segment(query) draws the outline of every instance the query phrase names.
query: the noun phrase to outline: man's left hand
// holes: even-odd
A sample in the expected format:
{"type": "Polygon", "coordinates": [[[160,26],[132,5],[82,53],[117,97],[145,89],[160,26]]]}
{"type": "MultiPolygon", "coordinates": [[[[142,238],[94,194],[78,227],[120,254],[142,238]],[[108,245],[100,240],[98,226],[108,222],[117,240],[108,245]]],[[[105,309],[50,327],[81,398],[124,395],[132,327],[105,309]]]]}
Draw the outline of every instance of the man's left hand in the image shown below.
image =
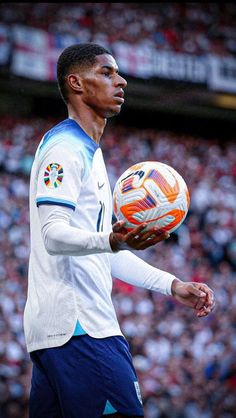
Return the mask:
{"type": "Polygon", "coordinates": [[[195,310],[198,317],[202,317],[206,316],[214,309],[215,303],[214,293],[207,285],[203,283],[187,282],[183,282],[175,278],[172,284],[172,294],[174,298],[186,306],[190,307],[195,310]]]}

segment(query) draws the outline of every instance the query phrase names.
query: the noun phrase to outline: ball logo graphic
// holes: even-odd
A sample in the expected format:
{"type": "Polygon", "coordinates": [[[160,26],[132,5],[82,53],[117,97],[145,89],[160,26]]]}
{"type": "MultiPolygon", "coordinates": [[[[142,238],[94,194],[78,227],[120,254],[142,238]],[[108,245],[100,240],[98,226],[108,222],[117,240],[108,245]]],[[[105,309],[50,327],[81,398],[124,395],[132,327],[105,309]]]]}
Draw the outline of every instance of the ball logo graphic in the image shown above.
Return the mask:
{"type": "Polygon", "coordinates": [[[53,164],[49,164],[46,169],[44,175],[44,182],[47,187],[52,189],[55,188],[59,187],[62,182],[63,176],[63,169],[61,165],[57,163],[51,163],[53,164]]]}
{"type": "Polygon", "coordinates": [[[187,186],[181,175],[172,167],[164,163],[152,161],[147,161],[136,164],[125,171],[116,182],[113,194],[114,212],[117,220],[126,220],[126,227],[130,230],[144,222],[148,224],[147,229],[156,226],[161,229],[170,233],[177,229],[183,222],[187,214],[190,203],[190,198],[187,186]]]}

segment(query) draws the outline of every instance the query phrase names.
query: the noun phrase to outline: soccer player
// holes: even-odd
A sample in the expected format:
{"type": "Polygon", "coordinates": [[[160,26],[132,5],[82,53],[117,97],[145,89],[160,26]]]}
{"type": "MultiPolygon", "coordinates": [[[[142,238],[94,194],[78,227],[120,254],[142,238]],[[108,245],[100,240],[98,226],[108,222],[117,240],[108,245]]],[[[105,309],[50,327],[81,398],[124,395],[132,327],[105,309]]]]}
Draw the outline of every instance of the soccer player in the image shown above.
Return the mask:
{"type": "Polygon", "coordinates": [[[30,418],[99,418],[105,415],[112,417],[143,417],[143,409],[141,395],[128,344],[120,329],[111,298],[112,276],[135,285],[170,295],[195,310],[197,316],[204,317],[210,313],[214,305],[213,291],[204,283],[183,282],[172,275],[148,264],[132,253],[130,249],[141,250],[167,239],[169,235],[154,228],[147,232],[145,223],[130,232],[126,231],[124,222],[116,222],[112,229],[112,201],[108,178],[99,143],[108,118],[118,114],[124,101],[125,79],[119,75],[117,63],[110,52],[97,44],[88,43],[70,46],[63,51],[58,60],[57,69],[59,89],[68,109],[68,118],[55,126],[44,135],[38,147],[31,172],[30,189],[30,210],[31,250],[29,268],[28,294],[24,315],[24,326],[27,348],[33,362],[32,383],[30,397],[30,418]]]}

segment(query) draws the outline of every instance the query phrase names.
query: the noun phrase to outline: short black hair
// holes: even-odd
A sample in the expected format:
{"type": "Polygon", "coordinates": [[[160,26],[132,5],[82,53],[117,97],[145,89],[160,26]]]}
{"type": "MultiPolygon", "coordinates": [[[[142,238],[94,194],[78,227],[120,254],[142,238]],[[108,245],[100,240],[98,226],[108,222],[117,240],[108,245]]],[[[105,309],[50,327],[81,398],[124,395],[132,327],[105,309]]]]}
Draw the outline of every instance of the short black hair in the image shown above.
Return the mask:
{"type": "Polygon", "coordinates": [[[107,54],[112,55],[112,53],[104,47],[94,43],[82,43],[69,46],[62,52],[58,59],[57,64],[57,78],[59,90],[64,101],[67,103],[67,91],[65,83],[66,77],[75,66],[78,68],[88,66],[92,66],[95,64],[97,55],[107,54]]]}

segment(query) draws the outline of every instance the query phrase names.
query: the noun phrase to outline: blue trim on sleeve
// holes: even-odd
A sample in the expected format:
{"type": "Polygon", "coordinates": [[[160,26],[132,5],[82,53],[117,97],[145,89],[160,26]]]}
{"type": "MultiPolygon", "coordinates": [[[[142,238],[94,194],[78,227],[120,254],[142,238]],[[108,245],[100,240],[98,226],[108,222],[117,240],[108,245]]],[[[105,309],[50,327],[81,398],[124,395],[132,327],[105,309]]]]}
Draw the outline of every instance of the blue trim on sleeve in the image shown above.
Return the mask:
{"type": "Polygon", "coordinates": [[[37,198],[36,201],[37,206],[39,206],[44,204],[51,205],[56,205],[68,207],[74,210],[75,210],[76,206],[73,202],[62,199],[55,198],[49,197],[40,197],[42,198],[37,198]]]}

